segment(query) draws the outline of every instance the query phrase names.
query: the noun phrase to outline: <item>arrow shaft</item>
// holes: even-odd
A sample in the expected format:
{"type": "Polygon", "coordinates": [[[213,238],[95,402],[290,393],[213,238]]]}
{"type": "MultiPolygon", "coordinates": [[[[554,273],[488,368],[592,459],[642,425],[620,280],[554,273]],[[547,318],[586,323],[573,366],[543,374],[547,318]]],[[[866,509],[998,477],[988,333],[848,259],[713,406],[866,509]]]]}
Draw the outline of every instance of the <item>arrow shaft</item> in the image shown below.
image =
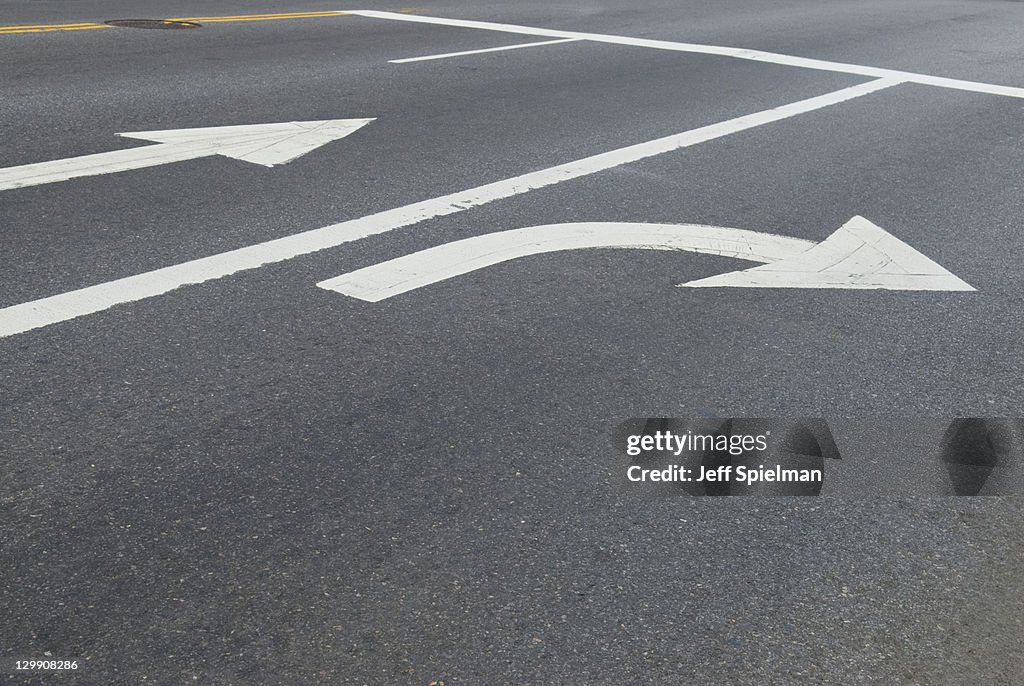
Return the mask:
{"type": "Polygon", "coordinates": [[[319,283],[320,287],[371,302],[378,301],[473,271],[522,257],[558,251],[592,248],[679,250],[730,257],[762,263],[768,263],[793,258],[815,246],[813,241],[731,228],[689,224],[601,223],[571,223],[538,226],[486,234],[438,246],[351,272],[319,283]]]}
{"type": "Polygon", "coordinates": [[[0,191],[23,187],[59,182],[86,176],[109,174],[215,155],[220,155],[269,167],[291,161],[327,143],[347,136],[372,120],[363,118],[195,128],[121,133],[123,137],[151,141],[158,144],[0,169],[0,191]]]}
{"type": "Polygon", "coordinates": [[[207,146],[160,143],[153,145],[81,156],[52,161],[17,166],[0,169],[0,191],[18,188],[59,182],[81,177],[114,173],[154,166],[212,155],[217,152],[207,146]]]}

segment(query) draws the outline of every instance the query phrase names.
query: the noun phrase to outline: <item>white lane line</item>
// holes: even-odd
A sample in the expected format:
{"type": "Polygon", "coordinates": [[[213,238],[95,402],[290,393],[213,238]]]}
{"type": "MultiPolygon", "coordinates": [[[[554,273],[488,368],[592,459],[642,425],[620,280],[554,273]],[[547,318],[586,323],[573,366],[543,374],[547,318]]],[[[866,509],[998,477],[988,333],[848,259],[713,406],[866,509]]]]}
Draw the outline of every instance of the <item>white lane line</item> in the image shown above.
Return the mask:
{"type": "Polygon", "coordinates": [[[317,286],[366,301],[375,302],[470,272],[522,257],[557,251],[597,248],[680,250],[731,257],[763,263],[791,260],[813,248],[817,243],[801,239],[732,228],[689,224],[603,223],[570,223],[536,226],[481,235],[441,245],[370,266],[320,282],[317,286]]]}
{"type": "Polygon", "coordinates": [[[818,70],[882,78],[894,78],[902,81],[938,87],[1019,98],[1024,98],[1024,88],[990,84],[889,69],[821,60],[748,49],[600,34],[548,29],[500,23],[454,19],[368,10],[346,11],[346,13],[371,18],[423,23],[556,38],[570,38],[621,45],[722,56],[818,70]]]}
{"type": "Polygon", "coordinates": [[[563,38],[554,40],[511,45],[465,51],[431,55],[427,56],[389,60],[389,63],[398,64],[441,59],[462,56],[519,49],[524,48],[544,46],[572,42],[576,42],[582,39],[574,38],[563,38]]]}
{"type": "Polygon", "coordinates": [[[897,85],[900,81],[892,79],[878,79],[800,101],[665,137],[625,147],[473,188],[258,244],[120,279],[0,309],[0,338],[104,310],[117,305],[163,294],[181,286],[201,283],[322,250],[438,217],[446,216],[488,203],[694,145],[846,101],[897,85]]]}

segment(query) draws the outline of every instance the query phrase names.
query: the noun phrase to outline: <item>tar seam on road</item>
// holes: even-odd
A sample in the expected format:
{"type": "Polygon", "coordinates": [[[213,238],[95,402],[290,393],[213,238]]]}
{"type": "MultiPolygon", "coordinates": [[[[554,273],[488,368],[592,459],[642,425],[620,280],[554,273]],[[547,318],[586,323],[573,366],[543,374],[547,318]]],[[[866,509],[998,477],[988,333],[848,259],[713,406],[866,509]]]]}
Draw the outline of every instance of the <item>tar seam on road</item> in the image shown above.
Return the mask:
{"type": "Polygon", "coordinates": [[[322,250],[438,217],[450,215],[475,207],[668,152],[684,148],[864,96],[899,84],[898,79],[877,79],[832,92],[684,132],[636,144],[462,191],[296,234],[116,280],[0,309],[0,338],[105,310],[116,305],[160,295],[182,286],[201,283],[322,250]]]}

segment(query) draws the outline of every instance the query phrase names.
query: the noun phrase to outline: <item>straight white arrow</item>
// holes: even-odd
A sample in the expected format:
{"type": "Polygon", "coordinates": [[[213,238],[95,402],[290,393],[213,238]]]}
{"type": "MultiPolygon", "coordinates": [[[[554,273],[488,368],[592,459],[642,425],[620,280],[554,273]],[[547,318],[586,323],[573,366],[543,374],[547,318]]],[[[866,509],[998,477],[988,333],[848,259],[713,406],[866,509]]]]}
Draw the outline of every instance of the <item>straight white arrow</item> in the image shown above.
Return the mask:
{"type": "Polygon", "coordinates": [[[485,267],[529,255],[582,248],[616,248],[680,250],[731,257],[763,263],[757,267],[680,284],[684,287],[828,288],[939,291],[971,291],[975,289],[933,261],[864,218],[856,216],[820,243],[801,239],[732,228],[687,224],[601,223],[574,223],[538,226],[487,234],[453,242],[364,268],[316,284],[320,287],[367,301],[375,302],[485,267]]]}
{"type": "Polygon", "coordinates": [[[58,182],[79,177],[114,173],[215,155],[220,155],[269,167],[288,162],[325,144],[346,137],[374,119],[370,118],[278,123],[122,133],[116,135],[124,137],[156,142],[157,145],[120,150],[0,169],[0,191],[29,186],[58,182]]]}

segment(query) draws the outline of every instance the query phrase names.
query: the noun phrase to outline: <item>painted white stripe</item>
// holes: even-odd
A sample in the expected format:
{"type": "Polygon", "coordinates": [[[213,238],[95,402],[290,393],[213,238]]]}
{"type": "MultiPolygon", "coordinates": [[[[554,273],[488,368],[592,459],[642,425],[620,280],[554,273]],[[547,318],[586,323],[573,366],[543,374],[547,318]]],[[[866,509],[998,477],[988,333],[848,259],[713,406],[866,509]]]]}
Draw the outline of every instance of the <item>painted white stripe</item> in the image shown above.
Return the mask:
{"type": "Polygon", "coordinates": [[[731,257],[763,263],[791,259],[815,247],[814,241],[730,228],[690,224],[600,223],[568,223],[537,226],[480,235],[438,246],[364,268],[318,283],[319,287],[371,302],[375,302],[473,271],[522,257],[550,252],[590,248],[606,248],[680,250],[731,257]]]}
{"type": "Polygon", "coordinates": [[[647,48],[722,56],[818,70],[859,75],[880,78],[890,78],[908,82],[945,88],[1020,98],[1024,98],[1024,88],[998,85],[934,76],[910,72],[814,59],[750,49],[627,37],[614,35],[557,30],[491,22],[464,20],[367,10],[346,12],[350,14],[371,18],[442,25],[528,35],[575,39],[647,48]]]}
{"type": "Polygon", "coordinates": [[[433,55],[418,57],[390,60],[389,63],[397,64],[442,59],[446,58],[495,52],[525,48],[551,45],[570,42],[576,42],[581,39],[575,38],[564,38],[555,40],[527,43],[481,49],[433,55]]]}
{"type": "Polygon", "coordinates": [[[556,166],[359,218],[121,279],[5,308],[0,309],[0,338],[104,310],[113,306],[162,294],[184,285],[196,284],[311,253],[434,218],[453,214],[475,207],[668,152],[684,148],[863,96],[899,84],[897,80],[879,79],[789,104],[673,135],[625,147],[556,166]]]}

